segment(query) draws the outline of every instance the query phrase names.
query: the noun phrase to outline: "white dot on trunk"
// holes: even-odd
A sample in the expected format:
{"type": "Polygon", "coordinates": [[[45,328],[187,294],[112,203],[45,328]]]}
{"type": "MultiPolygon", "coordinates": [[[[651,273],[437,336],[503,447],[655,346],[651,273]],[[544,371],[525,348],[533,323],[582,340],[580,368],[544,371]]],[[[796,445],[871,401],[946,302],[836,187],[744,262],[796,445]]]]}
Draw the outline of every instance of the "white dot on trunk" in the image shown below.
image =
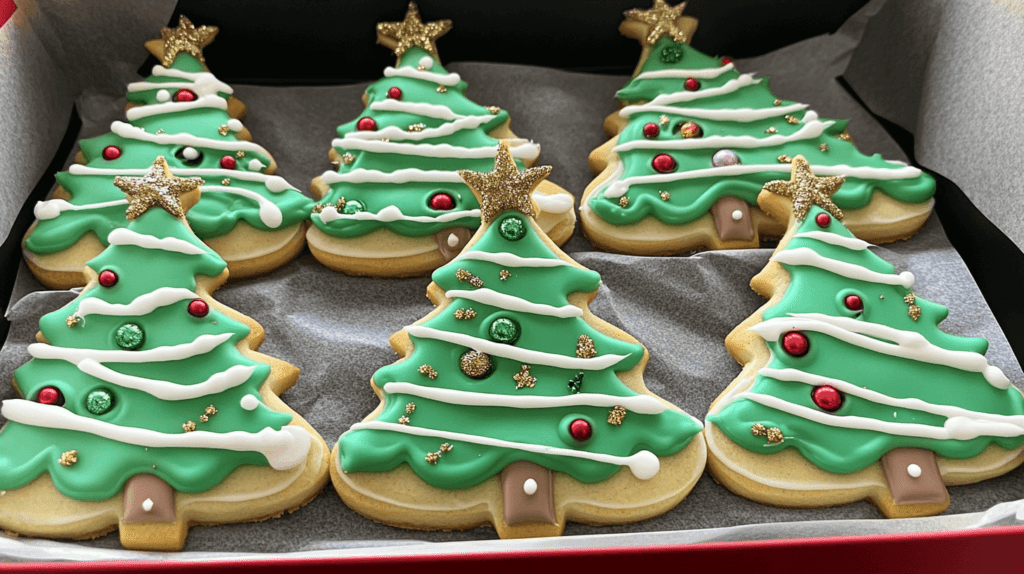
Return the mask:
{"type": "Polygon", "coordinates": [[[185,159],[192,160],[199,158],[199,151],[192,147],[186,147],[182,152],[182,154],[185,159]]]}
{"type": "Polygon", "coordinates": [[[248,411],[252,411],[259,405],[259,401],[254,395],[248,394],[241,398],[240,402],[240,406],[244,409],[248,411]]]}
{"type": "Polygon", "coordinates": [[[532,478],[526,480],[523,485],[523,489],[526,494],[531,496],[537,492],[538,486],[536,481],[532,478]]]}
{"type": "Polygon", "coordinates": [[[157,101],[161,102],[165,102],[170,99],[170,95],[168,90],[162,89],[157,92],[156,97],[157,101]]]}
{"type": "Polygon", "coordinates": [[[426,70],[432,69],[434,62],[433,58],[428,56],[424,56],[419,60],[418,65],[422,67],[426,70]]]}
{"type": "Polygon", "coordinates": [[[149,498],[147,498],[147,499],[143,501],[141,507],[142,505],[143,510],[147,512],[151,511],[154,506],[154,502],[149,498]]]}
{"type": "Polygon", "coordinates": [[[451,247],[456,247],[459,243],[459,238],[454,234],[450,234],[448,238],[447,239],[447,244],[451,247]]]}
{"type": "Polygon", "coordinates": [[[920,477],[922,473],[922,470],[920,466],[916,464],[910,464],[907,468],[907,472],[911,477],[916,478],[920,477]]]}
{"type": "Polygon", "coordinates": [[[732,212],[731,216],[734,221],[738,221],[742,219],[743,215],[742,211],[737,209],[732,212]]]}

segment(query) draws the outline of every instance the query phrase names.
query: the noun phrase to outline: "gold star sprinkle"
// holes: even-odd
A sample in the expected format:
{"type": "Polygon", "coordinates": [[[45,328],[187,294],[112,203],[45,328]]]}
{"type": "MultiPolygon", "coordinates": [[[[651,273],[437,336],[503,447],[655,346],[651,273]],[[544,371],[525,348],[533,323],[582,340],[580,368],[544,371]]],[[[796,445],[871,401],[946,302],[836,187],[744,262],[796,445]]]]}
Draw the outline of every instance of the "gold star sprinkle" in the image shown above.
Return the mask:
{"type": "Polygon", "coordinates": [[[764,185],[763,190],[785,197],[793,198],[793,208],[797,221],[803,221],[812,205],[817,205],[829,212],[838,219],[842,220],[843,212],[834,204],[830,198],[841,186],[845,180],[843,176],[816,177],[811,170],[810,165],[803,156],[799,155],[792,159],[791,177],[789,181],[781,180],[770,181],[764,185]]]}
{"type": "Polygon", "coordinates": [[[399,416],[398,423],[404,425],[409,425],[410,423],[410,419],[408,416],[404,415],[400,417],[399,416]]]}
{"type": "Polygon", "coordinates": [[[609,413],[607,419],[608,423],[616,426],[620,426],[624,420],[627,411],[624,407],[620,405],[616,405],[609,413]]]}
{"type": "Polygon", "coordinates": [[[775,99],[773,103],[774,106],[781,106],[782,104],[782,100],[780,99],[775,99]]]}
{"type": "Polygon", "coordinates": [[[523,364],[521,368],[520,372],[513,375],[513,378],[516,384],[516,390],[526,387],[531,388],[535,387],[536,378],[530,375],[530,365],[523,364]]]}
{"type": "Polygon", "coordinates": [[[239,158],[244,158],[245,156],[245,152],[242,150],[238,150],[236,153],[236,157],[239,158]]]}
{"type": "Polygon", "coordinates": [[[184,52],[189,53],[201,62],[206,63],[201,49],[210,44],[218,32],[218,28],[214,26],[201,26],[197,29],[188,18],[182,15],[176,28],[162,27],[161,34],[163,42],[162,64],[166,67],[170,67],[179,53],[184,52]]]}
{"type": "Polygon", "coordinates": [[[425,364],[420,366],[418,370],[420,374],[427,376],[428,378],[432,380],[437,378],[438,374],[436,370],[428,364],[425,364]]]}
{"type": "Polygon", "coordinates": [[[400,57],[408,50],[414,46],[419,46],[428,52],[436,58],[438,57],[435,41],[451,29],[452,25],[450,20],[441,20],[424,24],[421,20],[416,4],[410,1],[404,21],[398,22],[383,22],[377,24],[377,42],[393,50],[396,56],[400,57]]]}
{"type": "Polygon", "coordinates": [[[61,454],[58,460],[59,463],[64,466],[71,466],[77,463],[78,460],[77,455],[77,450],[69,450],[61,454]]]}
{"type": "Polygon", "coordinates": [[[228,135],[229,131],[229,127],[225,124],[224,124],[220,126],[219,125],[218,132],[220,135],[224,136],[228,135]]]}
{"type": "Polygon", "coordinates": [[[80,322],[81,318],[76,314],[72,314],[66,318],[66,323],[69,328],[75,327],[80,322]]]}
{"type": "Polygon", "coordinates": [[[129,203],[126,216],[129,221],[135,220],[153,206],[161,207],[177,218],[185,218],[185,213],[180,202],[179,194],[191,191],[205,183],[200,177],[180,178],[172,175],[163,156],[158,156],[144,177],[115,177],[113,184],[127,194],[129,203]]]}
{"type": "Polygon", "coordinates": [[[844,131],[837,136],[841,140],[849,142],[853,142],[852,136],[844,129],[844,131]]]}
{"type": "Polygon", "coordinates": [[[355,156],[351,153],[346,153],[341,156],[342,158],[342,162],[347,165],[353,163],[355,159],[355,156]]]}
{"type": "Polygon", "coordinates": [[[669,192],[665,191],[661,191],[659,194],[660,198],[664,201],[669,201],[671,196],[669,192]]]}
{"type": "Polygon", "coordinates": [[[499,271],[499,276],[501,281],[506,281],[511,275],[512,274],[508,271],[509,270],[503,269],[499,271]]]}
{"type": "Polygon", "coordinates": [[[437,93],[446,93],[447,91],[447,87],[443,85],[438,85],[436,89],[437,93]]]}
{"type": "Polygon", "coordinates": [[[416,406],[414,402],[409,402],[405,407],[405,412],[408,414],[412,414],[416,411],[416,406]]]}
{"type": "Polygon", "coordinates": [[[652,8],[647,10],[633,9],[625,12],[626,20],[639,22],[648,26],[646,36],[641,42],[645,45],[654,45],[661,36],[670,35],[674,41],[681,43],[688,43],[696,25],[695,20],[688,18],[683,23],[677,22],[682,16],[682,12],[685,6],[685,1],[675,6],[669,6],[665,0],[655,0],[652,8]]]}
{"type": "Polygon", "coordinates": [[[480,198],[482,222],[488,223],[505,211],[514,210],[531,217],[536,215],[530,194],[537,185],[550,174],[552,168],[548,166],[529,168],[519,171],[506,141],[499,141],[494,170],[484,173],[460,169],[458,173],[466,183],[480,198]]]}
{"type": "Polygon", "coordinates": [[[410,124],[407,129],[408,132],[422,132],[426,127],[426,125],[422,123],[418,123],[414,124],[410,124]]]}
{"type": "Polygon", "coordinates": [[[916,322],[920,317],[922,312],[920,307],[915,304],[916,300],[915,294],[911,292],[904,297],[904,301],[908,306],[908,315],[916,322]]]}
{"type": "Polygon", "coordinates": [[[825,152],[829,151],[829,147],[827,143],[823,143],[819,145],[819,149],[821,152],[825,152]]]}
{"type": "Polygon", "coordinates": [[[773,125],[765,130],[765,133],[774,134],[778,131],[777,130],[773,125]]]}
{"type": "Polygon", "coordinates": [[[629,198],[625,195],[624,195],[620,197],[619,202],[618,202],[620,206],[624,208],[628,207],[629,203],[629,198]]]}
{"type": "Polygon", "coordinates": [[[788,156],[783,154],[783,155],[778,156],[777,160],[781,163],[791,163],[793,159],[788,156]]]}
{"type": "Polygon", "coordinates": [[[497,115],[501,110],[501,108],[497,106],[489,106],[485,109],[493,115],[497,115]]]}
{"type": "Polygon", "coordinates": [[[593,340],[588,336],[584,334],[579,336],[576,348],[576,356],[579,358],[593,358],[597,353],[593,340]]]}
{"type": "Polygon", "coordinates": [[[454,314],[455,319],[460,320],[469,320],[475,318],[476,314],[477,314],[475,310],[471,308],[464,309],[460,308],[455,311],[454,314]]]}
{"type": "Polygon", "coordinates": [[[799,123],[799,119],[796,117],[788,114],[784,116],[784,118],[788,124],[795,124],[799,123]]]}
{"type": "Polygon", "coordinates": [[[183,431],[187,433],[192,432],[196,430],[196,423],[193,421],[188,421],[182,425],[183,431]]]}

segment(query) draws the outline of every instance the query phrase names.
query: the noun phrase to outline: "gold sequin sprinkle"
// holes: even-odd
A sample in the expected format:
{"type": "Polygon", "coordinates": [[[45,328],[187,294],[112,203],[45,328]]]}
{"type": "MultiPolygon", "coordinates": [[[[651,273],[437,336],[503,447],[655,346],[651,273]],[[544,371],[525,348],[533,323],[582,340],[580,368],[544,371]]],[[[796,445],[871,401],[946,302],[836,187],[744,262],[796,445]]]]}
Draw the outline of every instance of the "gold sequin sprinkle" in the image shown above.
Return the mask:
{"type": "Polygon", "coordinates": [[[229,127],[225,124],[224,124],[220,126],[219,125],[218,132],[220,135],[224,136],[228,135],[229,131],[229,127]]]}
{"type": "Polygon", "coordinates": [[[576,348],[576,356],[579,358],[593,358],[597,353],[593,340],[588,336],[584,334],[579,336],[576,348]]]}
{"type": "Polygon", "coordinates": [[[784,116],[785,121],[790,124],[798,124],[800,120],[796,117],[788,114],[784,116]]]}
{"type": "Polygon", "coordinates": [[[208,416],[204,414],[199,417],[199,419],[201,423],[205,423],[208,422],[209,418],[208,416]]]}
{"type": "Polygon", "coordinates": [[[476,314],[477,314],[475,310],[471,308],[459,308],[454,313],[454,318],[458,320],[469,320],[475,318],[476,314]]]}
{"type": "Polygon", "coordinates": [[[480,278],[474,275],[468,271],[460,268],[461,269],[457,269],[456,276],[457,280],[461,282],[469,282],[472,286],[477,287],[483,287],[484,283],[480,278]]]}
{"type": "Polygon", "coordinates": [[[436,89],[437,92],[440,93],[444,93],[447,91],[447,87],[443,85],[438,85],[436,89]]]}
{"type": "Polygon", "coordinates": [[[781,106],[782,104],[782,100],[780,99],[775,99],[773,103],[774,106],[781,106]]]}
{"type": "Polygon", "coordinates": [[[624,195],[620,197],[619,202],[618,202],[620,206],[624,208],[628,207],[629,203],[629,198],[624,195]]]}
{"type": "Polygon", "coordinates": [[[754,423],[751,428],[751,432],[753,436],[765,436],[767,428],[761,423],[754,423]]]}
{"type": "Polygon", "coordinates": [[[59,463],[64,466],[71,466],[78,462],[77,454],[77,450],[69,450],[61,454],[58,460],[59,463]]]}
{"type": "Polygon", "coordinates": [[[238,150],[236,153],[236,157],[239,158],[244,158],[245,156],[245,152],[242,150],[238,150]]]}
{"type": "Polygon", "coordinates": [[[227,186],[231,184],[231,182],[230,178],[224,178],[221,182],[222,185],[227,186]]]}
{"type": "Polygon", "coordinates": [[[182,425],[184,432],[192,432],[196,430],[196,423],[193,421],[188,421],[182,425]]]}
{"type": "Polygon", "coordinates": [[[346,153],[341,156],[341,158],[343,163],[347,165],[353,163],[355,159],[355,156],[351,153],[346,153]]]}
{"type": "Polygon", "coordinates": [[[821,152],[825,152],[829,151],[829,147],[827,143],[823,143],[819,145],[819,149],[821,152]]]}
{"type": "Polygon", "coordinates": [[[209,416],[212,416],[218,413],[218,410],[213,406],[215,405],[209,405],[209,406],[205,408],[204,413],[205,414],[209,416]]]}
{"type": "Polygon", "coordinates": [[[509,270],[503,269],[499,271],[499,276],[501,281],[506,281],[511,275],[512,274],[508,271],[509,270]]]}
{"type": "Polygon", "coordinates": [[[422,132],[427,126],[423,123],[417,123],[415,124],[410,124],[407,129],[408,132],[422,132]]]}
{"type": "Polygon", "coordinates": [[[489,106],[485,109],[493,115],[497,115],[501,110],[501,108],[497,106],[489,106]]]}
{"type": "Polygon", "coordinates": [[[765,130],[765,133],[772,134],[778,133],[777,132],[777,130],[773,125],[765,130]]]}
{"type": "Polygon", "coordinates": [[[453,446],[451,444],[447,443],[442,443],[439,448],[439,452],[446,453],[452,450],[453,446]]]}
{"type": "Polygon", "coordinates": [[[609,413],[606,421],[610,424],[617,426],[621,425],[624,420],[627,411],[624,407],[620,405],[616,405],[609,413]]]}
{"type": "Polygon", "coordinates": [[[72,314],[66,318],[66,323],[69,328],[75,327],[80,321],[80,317],[75,314],[72,314]]]}
{"type": "Polygon", "coordinates": [[[325,205],[323,204],[318,203],[313,206],[312,211],[314,213],[321,213],[325,207],[325,205]]]}
{"type": "Polygon", "coordinates": [[[669,201],[671,196],[669,192],[665,191],[661,191],[659,194],[660,198],[664,201],[669,201]]]}
{"type": "Polygon", "coordinates": [[[531,388],[535,387],[536,378],[530,375],[530,365],[523,364],[521,368],[520,372],[513,375],[513,378],[516,384],[516,390],[526,387],[531,388]]]}
{"type": "Polygon", "coordinates": [[[410,423],[410,419],[408,416],[402,415],[404,416],[399,417],[398,422],[400,424],[405,425],[409,425],[410,423]]]}
{"type": "Polygon", "coordinates": [[[432,380],[437,378],[438,374],[436,370],[428,364],[425,364],[420,366],[418,370],[420,374],[427,376],[428,378],[432,380]]]}
{"type": "Polygon", "coordinates": [[[772,444],[776,444],[784,442],[784,437],[782,431],[776,427],[772,427],[768,428],[765,435],[768,443],[772,444]]]}
{"type": "Polygon", "coordinates": [[[409,402],[405,407],[404,411],[408,414],[412,414],[416,411],[416,406],[414,402],[409,402]]]}
{"type": "Polygon", "coordinates": [[[915,304],[916,300],[915,294],[911,292],[904,297],[904,301],[908,306],[908,315],[916,322],[920,317],[922,312],[920,307],[915,304]]]}
{"type": "Polygon", "coordinates": [[[853,140],[851,135],[845,130],[843,132],[838,135],[838,138],[844,141],[851,142],[851,144],[853,140]]]}
{"type": "Polygon", "coordinates": [[[665,126],[669,124],[670,120],[670,118],[666,115],[661,115],[659,118],[659,123],[663,126],[665,126]]]}
{"type": "Polygon", "coordinates": [[[790,163],[792,162],[792,158],[784,154],[777,157],[778,162],[783,163],[790,163]]]}
{"type": "Polygon", "coordinates": [[[440,454],[433,452],[434,453],[429,453],[424,457],[426,462],[430,464],[436,464],[440,459],[440,454]]]}

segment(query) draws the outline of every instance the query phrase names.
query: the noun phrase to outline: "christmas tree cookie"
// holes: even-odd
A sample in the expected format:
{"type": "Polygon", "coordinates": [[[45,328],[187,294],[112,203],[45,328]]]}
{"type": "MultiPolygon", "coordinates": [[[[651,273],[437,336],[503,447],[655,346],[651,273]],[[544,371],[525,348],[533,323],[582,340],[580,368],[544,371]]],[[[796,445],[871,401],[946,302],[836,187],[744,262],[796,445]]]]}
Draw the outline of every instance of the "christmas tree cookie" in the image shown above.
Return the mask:
{"type": "Polygon", "coordinates": [[[833,201],[844,181],[842,177],[815,177],[803,156],[793,160],[791,180],[769,182],[759,196],[759,205],[768,213],[788,223],[788,229],[767,267],[751,281],[751,286],[770,301],[726,338],[727,349],[745,368],[711,406],[706,429],[710,471],[718,481],[743,497],[778,506],[826,506],[868,499],[888,518],[940,513],[950,504],[946,486],[971,483],[1003,474],[1024,461],[1024,399],[1000,369],[985,361],[986,340],[958,337],[942,332],[937,326],[948,314],[947,308],[914,295],[914,276],[906,271],[896,274],[893,266],[868,250],[869,244],[853,236],[840,221],[844,214],[833,201]]]}
{"type": "Polygon", "coordinates": [[[665,255],[705,249],[751,248],[781,236],[786,229],[757,208],[756,198],[764,183],[789,173],[791,157],[804,155],[820,175],[845,176],[847,183],[832,199],[847,214],[843,222],[857,237],[877,243],[909,238],[921,227],[931,211],[935,180],[915,167],[859,153],[846,130],[847,120],[823,120],[805,104],[779,99],[769,90],[768,80],[737,72],[730,58],[709,58],[688,45],[696,26],[696,20],[682,15],[683,3],[671,8],[662,0],[656,0],[651,10],[629,10],[619,31],[639,41],[644,48],[633,78],[617,93],[622,109],[605,119],[605,131],[613,138],[590,154],[590,167],[597,176],[583,193],[580,218],[584,233],[596,246],[609,251],[647,255],[665,255]]]}
{"type": "Polygon", "coordinates": [[[328,448],[318,434],[277,396],[295,383],[300,371],[290,364],[255,352],[263,340],[263,330],[255,321],[215,301],[210,294],[227,279],[226,263],[190,231],[183,212],[198,200],[201,178],[175,178],[161,156],[143,177],[117,177],[112,184],[128,195],[127,225],[113,229],[104,239],[107,249],[87,263],[88,284],[74,301],[41,319],[38,342],[27,347],[33,358],[14,372],[14,385],[23,398],[4,401],[0,413],[8,422],[0,432],[0,529],[32,536],[81,539],[99,536],[116,528],[125,548],[174,550],[182,548],[190,525],[262,520],[296,508],[311,500],[327,481],[328,448]]]}
{"type": "Polygon", "coordinates": [[[37,220],[25,237],[23,251],[30,269],[43,284],[53,289],[85,285],[87,279],[82,271],[86,262],[107,247],[109,233],[126,225],[124,194],[112,184],[115,177],[144,175],[156,156],[164,156],[176,176],[201,176],[206,182],[200,203],[188,212],[188,221],[195,234],[227,261],[232,280],[260,274],[285,264],[302,252],[311,201],[274,172],[278,167],[268,151],[254,142],[241,122],[246,110],[243,103],[231,95],[233,89],[210,74],[201,50],[213,40],[218,28],[209,26],[194,27],[183,15],[177,28],[163,28],[161,39],[146,42],[147,49],[161,61],[146,80],[128,85],[127,122],[114,121],[110,133],[81,141],[75,165],[55,176],[59,185],[52,199],[38,203],[34,210],[37,220]]]}
{"type": "Polygon", "coordinates": [[[356,511],[376,521],[403,527],[430,530],[464,529],[491,523],[502,538],[559,535],[569,520],[591,524],[615,524],[641,520],[665,512],[685,497],[701,474],[706,454],[698,421],[650,393],[641,379],[649,354],[634,338],[591,314],[588,307],[601,281],[598,274],[580,266],[557,248],[537,224],[532,192],[549,172],[550,167],[519,170],[506,143],[502,142],[492,172],[459,171],[481,204],[482,225],[459,256],[435,272],[427,293],[438,309],[393,336],[390,343],[403,359],[376,372],[371,383],[382,404],[369,416],[342,435],[335,450],[331,478],[344,501],[356,511]]]}
{"type": "MultiPolygon", "coordinates": [[[[393,50],[398,58],[396,66],[384,69],[384,77],[370,85],[362,98],[367,109],[359,118],[340,126],[329,155],[336,169],[312,180],[312,192],[319,202],[313,208],[307,239],[314,256],[330,268],[355,275],[408,276],[427,274],[458,254],[480,224],[480,205],[458,174],[458,169],[487,170],[501,140],[509,143],[518,167],[534,165],[540,150],[537,144],[516,137],[510,130],[508,113],[495,106],[482,106],[465,97],[467,85],[456,73],[448,73],[440,63],[434,41],[452,27],[448,20],[422,24],[416,5],[410,2],[404,21],[377,24],[378,42],[393,50]]],[[[572,194],[544,180],[531,197],[539,210],[535,221],[559,245],[570,238],[575,224],[572,194]]]]}

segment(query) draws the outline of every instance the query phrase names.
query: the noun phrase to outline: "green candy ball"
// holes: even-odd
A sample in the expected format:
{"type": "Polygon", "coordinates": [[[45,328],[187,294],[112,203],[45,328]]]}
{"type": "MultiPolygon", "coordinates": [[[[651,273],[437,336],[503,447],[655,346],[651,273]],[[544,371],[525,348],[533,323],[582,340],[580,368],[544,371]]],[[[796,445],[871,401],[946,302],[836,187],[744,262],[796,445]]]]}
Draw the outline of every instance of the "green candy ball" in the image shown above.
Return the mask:
{"type": "Polygon", "coordinates": [[[498,318],[491,323],[489,327],[489,336],[494,340],[500,343],[513,344],[517,341],[521,333],[521,328],[517,322],[508,318],[498,318]]]}
{"type": "Polygon", "coordinates": [[[526,233],[526,224],[519,216],[510,216],[503,220],[499,226],[499,232],[502,237],[510,241],[517,241],[523,238],[526,233]]]}
{"type": "Polygon", "coordinates": [[[113,406],[113,398],[110,393],[104,390],[97,390],[92,392],[87,396],[85,405],[87,410],[92,414],[101,415],[109,411],[113,406]]]}
{"type": "Polygon", "coordinates": [[[134,350],[139,348],[143,344],[145,336],[143,330],[139,325],[132,323],[126,323],[117,329],[115,336],[115,343],[120,347],[127,350],[134,350]]]}

